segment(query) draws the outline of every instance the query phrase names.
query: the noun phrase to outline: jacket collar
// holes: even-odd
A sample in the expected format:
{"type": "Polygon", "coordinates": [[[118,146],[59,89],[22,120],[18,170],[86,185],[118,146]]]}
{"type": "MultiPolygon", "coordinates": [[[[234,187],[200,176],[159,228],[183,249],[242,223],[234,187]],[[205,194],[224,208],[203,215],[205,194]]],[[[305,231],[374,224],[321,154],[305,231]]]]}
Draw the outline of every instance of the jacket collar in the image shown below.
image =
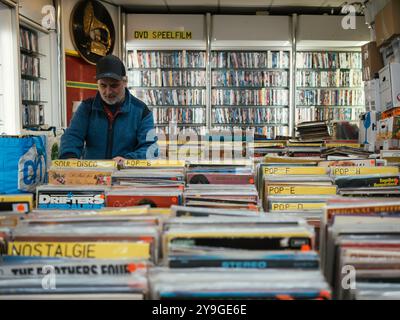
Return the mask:
{"type": "MultiPolygon", "coordinates": [[[[123,104],[121,107],[120,112],[123,113],[129,112],[129,108],[131,101],[131,96],[128,89],[126,87],[125,89],[125,99],[123,104]]],[[[97,92],[93,105],[93,109],[104,112],[104,110],[100,94],[101,93],[97,92]]]]}

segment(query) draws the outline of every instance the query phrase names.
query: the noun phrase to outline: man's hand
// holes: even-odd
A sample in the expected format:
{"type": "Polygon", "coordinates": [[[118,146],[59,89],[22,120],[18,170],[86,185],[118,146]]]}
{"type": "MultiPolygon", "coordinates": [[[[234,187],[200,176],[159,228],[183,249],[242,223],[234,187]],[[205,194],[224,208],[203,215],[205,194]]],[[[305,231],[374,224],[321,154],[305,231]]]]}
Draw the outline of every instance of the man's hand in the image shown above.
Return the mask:
{"type": "Polygon", "coordinates": [[[112,159],[118,164],[116,165],[122,165],[124,160],[126,160],[125,158],[121,157],[116,157],[112,159]]]}

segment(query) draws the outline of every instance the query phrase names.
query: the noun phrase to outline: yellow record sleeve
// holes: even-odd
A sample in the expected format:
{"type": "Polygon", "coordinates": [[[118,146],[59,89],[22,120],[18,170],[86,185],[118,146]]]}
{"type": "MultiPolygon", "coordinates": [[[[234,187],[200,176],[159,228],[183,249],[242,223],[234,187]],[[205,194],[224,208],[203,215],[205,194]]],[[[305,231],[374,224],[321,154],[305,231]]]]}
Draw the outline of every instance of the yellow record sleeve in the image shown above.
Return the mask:
{"type": "Polygon", "coordinates": [[[331,175],[334,176],[344,176],[361,175],[382,174],[380,175],[389,174],[395,174],[393,175],[399,174],[399,168],[397,167],[385,167],[381,166],[379,167],[331,167],[331,175]]]}
{"type": "Polygon", "coordinates": [[[272,202],[270,211],[296,211],[301,210],[299,211],[306,210],[317,210],[322,209],[325,205],[325,203],[309,203],[299,202],[297,203],[273,203],[272,202]]]}
{"type": "Polygon", "coordinates": [[[109,160],[80,160],[69,159],[65,160],[53,160],[51,163],[51,167],[56,168],[95,168],[99,169],[101,168],[105,169],[108,168],[110,169],[117,168],[117,165],[115,161],[109,160]]]}
{"type": "Polygon", "coordinates": [[[337,186],[317,186],[313,185],[305,186],[296,186],[274,185],[266,185],[266,191],[267,195],[336,195],[337,191],[337,186]]]}
{"type": "Polygon", "coordinates": [[[185,161],[175,160],[177,161],[171,160],[126,160],[123,162],[123,166],[127,168],[132,167],[150,167],[148,168],[155,167],[153,168],[162,167],[185,167],[186,163],[185,161]]]}
{"type": "Polygon", "coordinates": [[[144,242],[40,242],[16,241],[7,243],[7,254],[11,256],[24,256],[47,257],[85,258],[100,259],[122,259],[127,258],[150,259],[150,243],[144,242]]]}
{"type": "Polygon", "coordinates": [[[327,174],[328,170],[326,168],[322,167],[264,167],[263,170],[263,174],[266,175],[323,175],[327,174]]]}

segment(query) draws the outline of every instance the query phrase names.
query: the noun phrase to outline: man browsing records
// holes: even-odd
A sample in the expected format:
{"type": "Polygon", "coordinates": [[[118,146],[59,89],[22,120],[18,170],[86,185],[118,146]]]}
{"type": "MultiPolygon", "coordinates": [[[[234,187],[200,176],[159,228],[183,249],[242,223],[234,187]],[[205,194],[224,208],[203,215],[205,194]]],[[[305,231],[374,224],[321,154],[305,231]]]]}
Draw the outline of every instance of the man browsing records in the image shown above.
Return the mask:
{"type": "Polygon", "coordinates": [[[85,100],[80,104],[64,134],[61,138],[60,159],[76,158],[89,159],[113,159],[119,163],[125,159],[144,159],[153,158],[158,155],[157,140],[154,130],[154,122],[153,115],[145,103],[130,94],[127,88],[127,80],[125,68],[121,60],[117,56],[109,55],[98,60],[96,67],[96,76],[98,87],[98,91],[95,97],[85,100]]]}

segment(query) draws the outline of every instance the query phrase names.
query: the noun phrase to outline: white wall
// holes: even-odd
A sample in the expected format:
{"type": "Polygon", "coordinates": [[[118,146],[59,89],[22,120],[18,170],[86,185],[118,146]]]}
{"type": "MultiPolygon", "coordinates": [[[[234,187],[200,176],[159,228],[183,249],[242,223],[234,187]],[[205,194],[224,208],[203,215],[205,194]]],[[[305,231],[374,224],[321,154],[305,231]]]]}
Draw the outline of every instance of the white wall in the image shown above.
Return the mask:
{"type": "Polygon", "coordinates": [[[265,16],[245,15],[241,16],[237,15],[217,15],[212,17],[212,49],[228,47],[237,48],[258,46],[275,47],[283,47],[291,45],[291,41],[290,16],[265,16]]]}
{"type": "Polygon", "coordinates": [[[377,13],[383,9],[389,1],[390,0],[375,0],[371,1],[368,1],[365,5],[365,17],[366,23],[371,24],[373,24],[375,20],[377,13]]]}
{"type": "MultiPolygon", "coordinates": [[[[63,33],[64,51],[69,50],[76,51],[76,50],[73,44],[70,32],[70,17],[74,6],[80,1],[76,0],[61,0],[62,8],[62,21],[63,33]]],[[[119,37],[120,32],[118,29],[118,7],[107,3],[102,2],[108,11],[113,21],[115,30],[115,37],[116,41],[115,42],[113,54],[121,57],[119,50],[120,46],[119,37]]]]}
{"type": "Polygon", "coordinates": [[[19,0],[19,14],[41,25],[41,22],[44,16],[45,15],[41,13],[42,8],[47,5],[49,5],[53,6],[53,1],[51,0],[19,0]]]}
{"type": "Polygon", "coordinates": [[[127,14],[126,35],[127,47],[138,49],[142,48],[181,49],[190,48],[205,49],[206,47],[206,38],[205,15],[178,15],[156,14],[127,14]],[[169,39],[165,40],[139,40],[134,38],[134,31],[186,31],[192,33],[192,40],[173,40],[169,39]]]}
{"type": "Polygon", "coordinates": [[[7,48],[7,50],[1,50],[0,53],[0,133],[12,134],[19,134],[21,127],[21,116],[19,83],[19,50],[17,36],[16,13],[16,9],[11,9],[0,2],[0,48],[7,48]]]}
{"type": "Polygon", "coordinates": [[[306,46],[315,47],[327,48],[342,47],[359,47],[370,41],[370,31],[367,25],[366,25],[364,17],[356,17],[356,28],[354,29],[345,30],[342,26],[342,20],[345,16],[334,16],[322,15],[318,16],[306,15],[301,15],[298,22],[297,43],[298,47],[308,47],[306,46]]]}

